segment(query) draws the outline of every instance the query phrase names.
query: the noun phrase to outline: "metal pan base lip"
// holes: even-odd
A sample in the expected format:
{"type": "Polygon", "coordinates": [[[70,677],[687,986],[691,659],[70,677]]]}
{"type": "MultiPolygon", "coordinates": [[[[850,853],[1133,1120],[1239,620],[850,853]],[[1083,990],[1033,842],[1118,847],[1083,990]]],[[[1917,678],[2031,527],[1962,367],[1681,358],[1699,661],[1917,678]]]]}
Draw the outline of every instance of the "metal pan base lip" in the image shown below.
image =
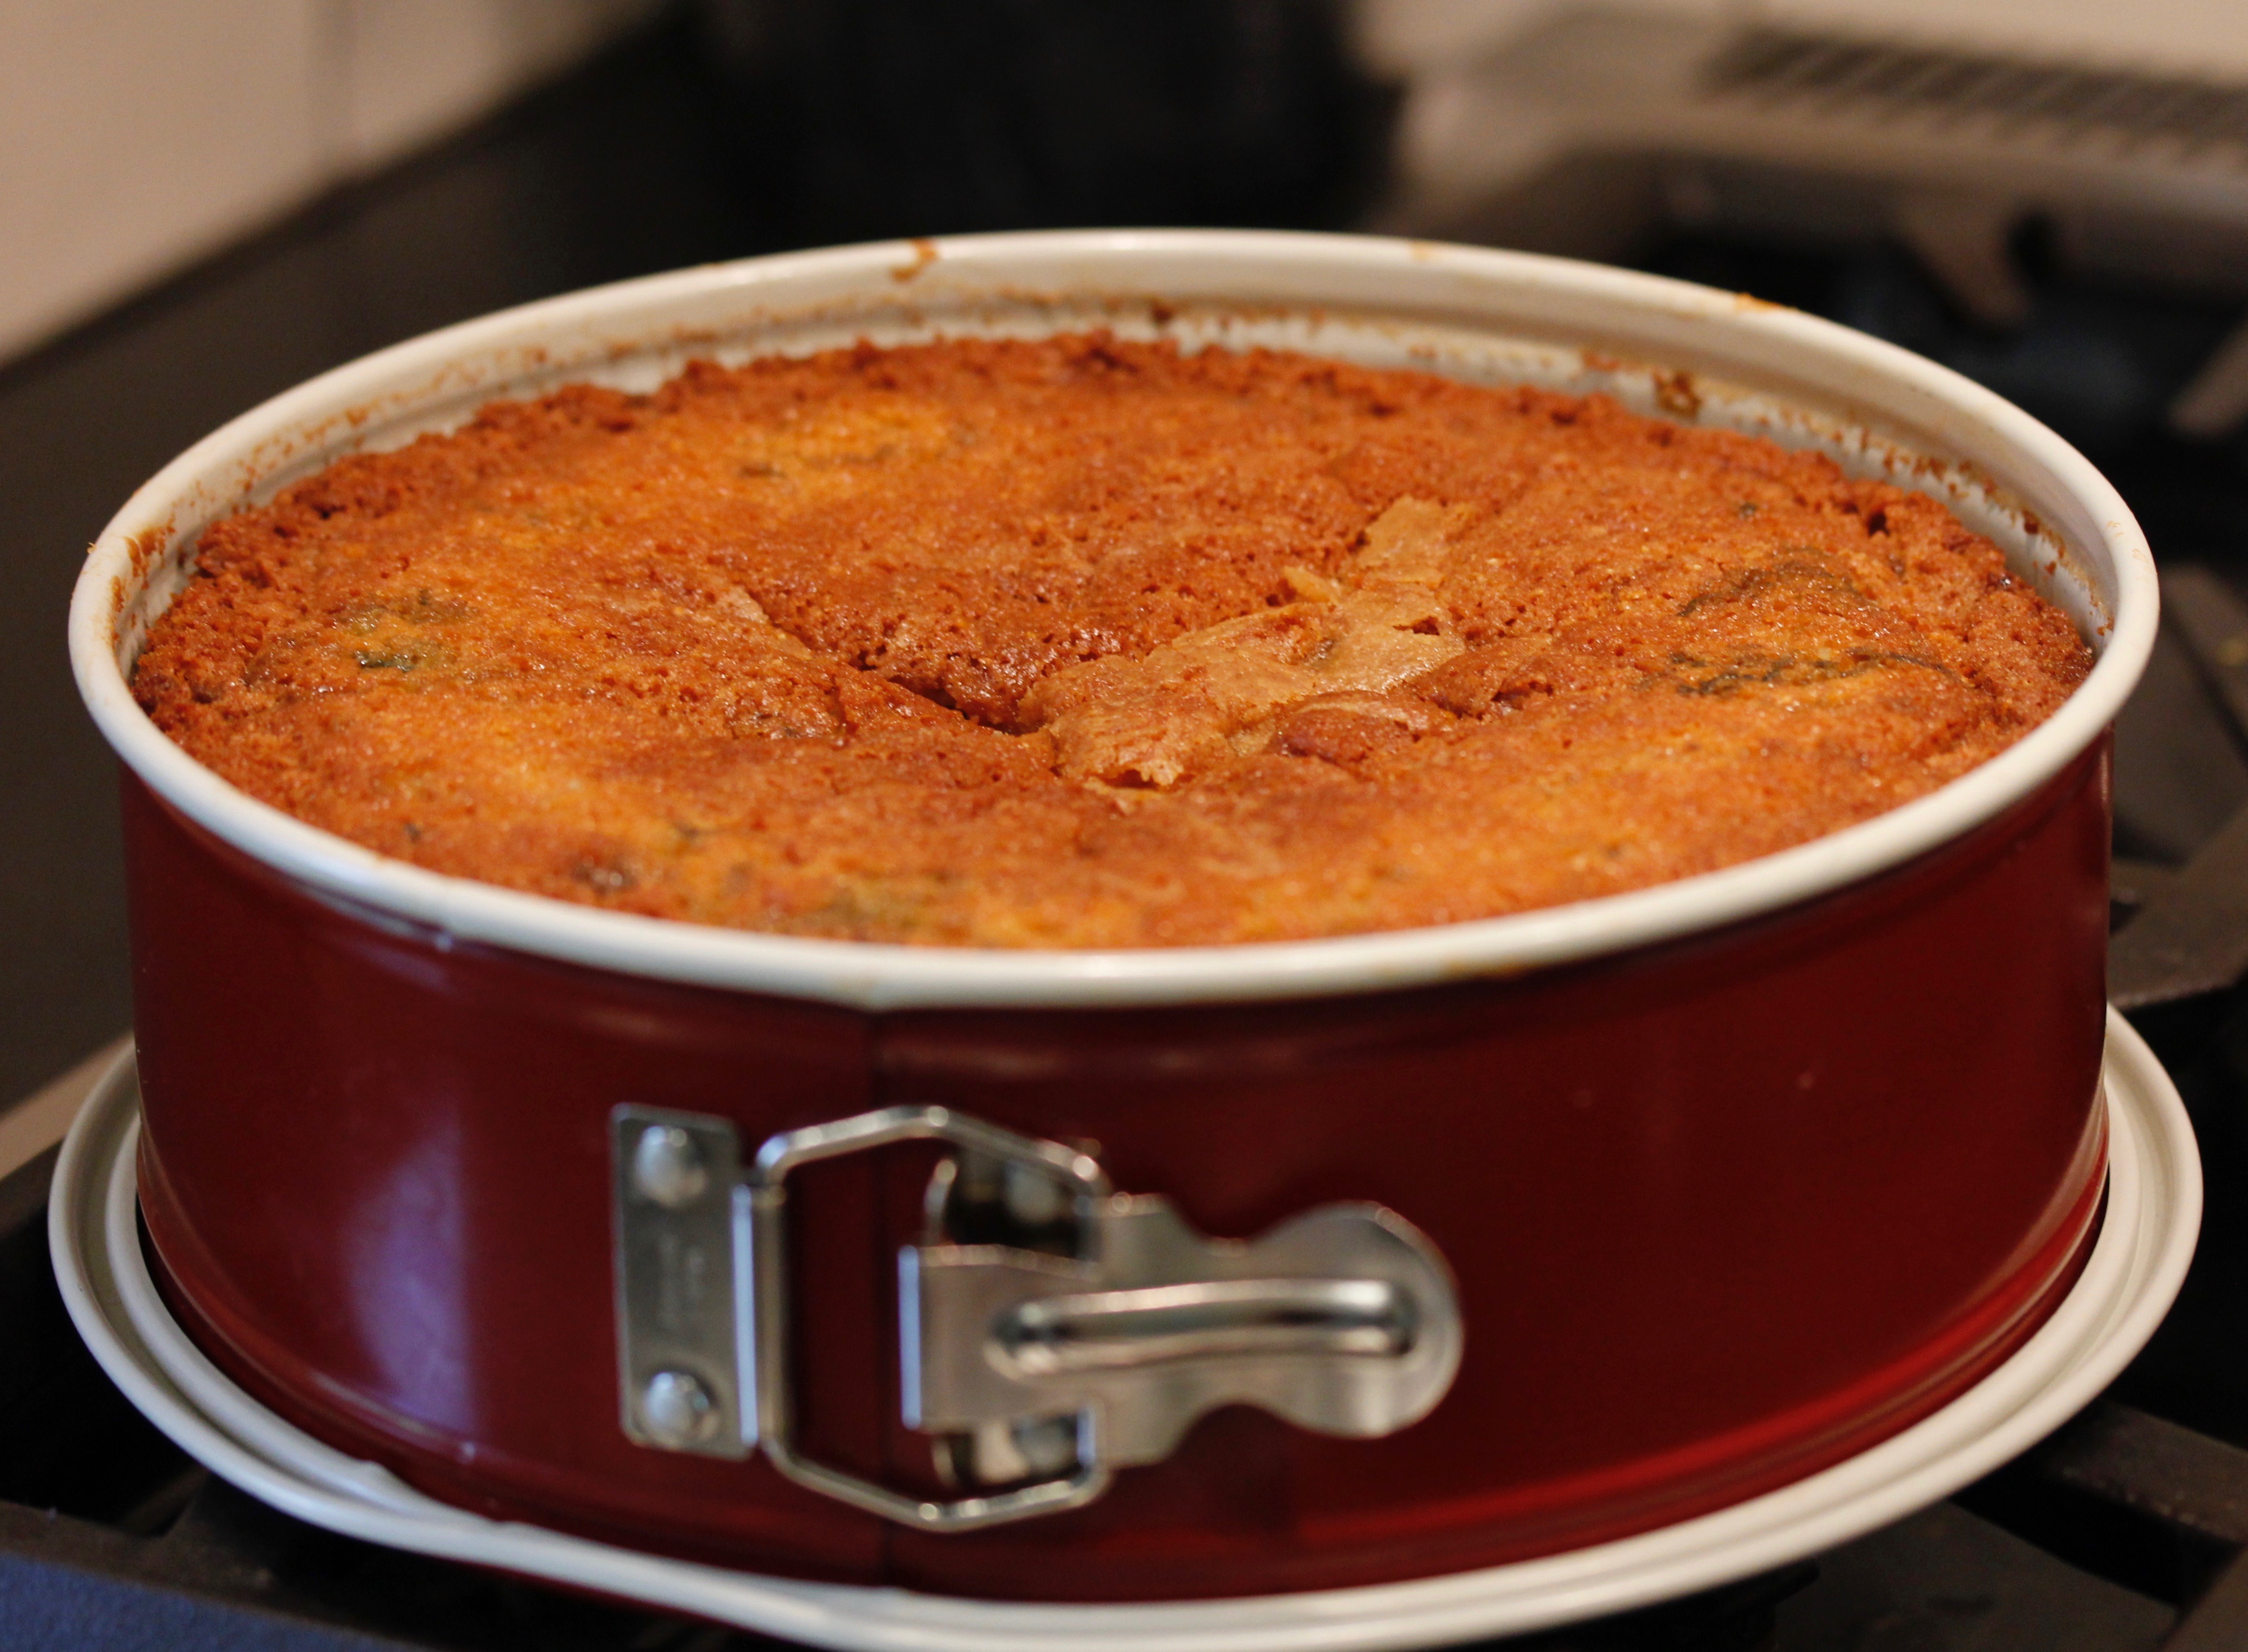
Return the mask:
{"type": "Polygon", "coordinates": [[[80,1333],[119,1388],[167,1436],[221,1477],[298,1518],[360,1539],[559,1581],[814,1645],[867,1652],[1039,1652],[1065,1639],[1082,1652],[1338,1652],[1455,1643],[1592,1618],[1717,1586],[1834,1546],[1933,1503],[2025,1450],[2098,1395],[2151,1336],[2181,1286],[2198,1230],[2203,1189],[2191,1128],[2176,1089],[2138,1034],[2110,1011],[2104,1079],[2110,1124],[2109,1196],[2103,1229],[2080,1278],[2046,1325],[1984,1381],[1932,1416],[1865,1453],[1779,1490],[1671,1526],[1554,1556],[1452,1575],[1345,1589],[1175,1604],[1061,1605],[998,1602],[764,1577],[681,1561],[467,1512],[423,1496],[375,1465],[346,1457],[289,1425],[237,1388],[189,1343],[157,1295],[139,1246],[134,1172],[140,1108],[130,1054],[105,1075],[70,1132],[50,1201],[50,1248],[65,1303],[80,1333]]]}

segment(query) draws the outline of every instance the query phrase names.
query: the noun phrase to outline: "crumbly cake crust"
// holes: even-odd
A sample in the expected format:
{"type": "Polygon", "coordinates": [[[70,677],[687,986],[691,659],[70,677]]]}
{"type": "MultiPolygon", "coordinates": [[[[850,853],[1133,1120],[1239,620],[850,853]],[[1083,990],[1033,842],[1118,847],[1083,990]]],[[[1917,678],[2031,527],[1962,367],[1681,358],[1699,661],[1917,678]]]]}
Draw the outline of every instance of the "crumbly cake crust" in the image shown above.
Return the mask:
{"type": "Polygon", "coordinates": [[[647,397],[577,386],[387,454],[353,457],[204,532],[192,582],[155,627],[134,677],[138,699],[168,736],[237,787],[321,827],[430,868],[620,910],[789,934],[982,946],[1134,947],[1306,937],[1473,919],[1621,891],[1731,864],[1833,831],[1929,791],[2001,751],[2061,703],[2092,662],[2074,628],[1937,503],[1758,439],[1638,417],[1610,402],[1267,353],[1199,352],[1086,334],[1035,342],[970,340],[692,367],[647,397]]]}

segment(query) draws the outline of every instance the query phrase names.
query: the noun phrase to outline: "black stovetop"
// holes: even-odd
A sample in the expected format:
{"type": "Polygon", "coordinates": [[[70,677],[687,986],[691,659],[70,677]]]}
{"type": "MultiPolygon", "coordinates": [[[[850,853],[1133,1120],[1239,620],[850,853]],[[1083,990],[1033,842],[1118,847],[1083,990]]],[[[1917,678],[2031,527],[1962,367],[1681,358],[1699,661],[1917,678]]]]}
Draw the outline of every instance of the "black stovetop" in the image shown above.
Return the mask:
{"type": "MultiPolygon", "coordinates": [[[[1843,1652],[2108,1651],[2248,1646],[2248,997],[2227,984],[2248,949],[2248,441],[2190,447],[2162,433],[2161,408],[2239,318],[2236,306],[2088,286],[2046,271],[2030,326],[2000,336],[1961,321],[1902,254],[1802,251],[1675,237],[1646,250],[1647,266],[1792,304],[1890,337],[1993,384],[2085,447],[2140,512],[2165,568],[2169,614],[2155,668],[2119,729],[2117,922],[2183,911],[2206,965],[2197,977],[2118,948],[2118,973],[2145,1002],[2132,1013],[2179,1083],[2199,1132],[2210,1189],[2203,1245],[2179,1303],[2149,1347],[2101,1401],[2039,1449],[1955,1498],[1808,1563],[1690,1601],[1513,1644],[1552,1648],[1843,1652]]],[[[17,1094],[120,1029],[129,1018],[109,763],[68,687],[58,621],[79,551],[135,483],[224,416],[339,360],[449,319],[602,279],[828,237],[756,165],[742,79],[678,17],[440,152],[339,194],[227,256],[0,372],[0,552],[20,599],[0,608],[0,685],[19,713],[0,733],[25,806],[0,811],[0,901],[14,945],[0,949],[0,1096],[17,1094]]],[[[267,1509],[199,1470],[130,1409],[78,1343],[53,1290],[42,1221],[50,1155],[0,1181],[0,1646],[89,1649],[723,1649],[757,1637],[615,1607],[332,1536],[267,1509]]],[[[1243,163],[1265,165],[1293,223],[1336,222],[1349,201],[1347,154],[1323,181],[1271,159],[1246,128],[1243,163]]],[[[1028,222],[1066,221],[1066,207],[999,191],[978,209],[1028,222]]],[[[913,220],[904,200],[866,232],[990,226],[913,220]]],[[[1196,198],[1172,219],[1248,216],[1238,201],[1196,198]]],[[[1281,41],[1266,69],[1303,72],[1300,41],[1281,41]]]]}

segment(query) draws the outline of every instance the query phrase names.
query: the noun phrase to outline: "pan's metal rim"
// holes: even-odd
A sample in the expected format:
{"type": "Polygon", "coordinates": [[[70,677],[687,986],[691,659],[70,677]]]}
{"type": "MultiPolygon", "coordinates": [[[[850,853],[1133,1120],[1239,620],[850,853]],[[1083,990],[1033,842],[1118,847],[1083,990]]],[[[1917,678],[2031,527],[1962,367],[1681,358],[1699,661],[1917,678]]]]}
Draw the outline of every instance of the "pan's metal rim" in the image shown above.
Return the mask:
{"type": "Polygon", "coordinates": [[[2088,461],[2042,423],[1958,374],[1896,347],[1805,314],[1659,278],[1533,255],[1358,236],[1238,231],[1103,230],[978,236],[792,254],[689,270],[546,300],[429,334],[334,370],[245,414],[188,451],[137,492],[94,545],[74,594],[69,628],[73,669],[93,720],[129,768],[187,819],[324,897],[428,927],[439,946],[460,938],[629,975],[886,1011],[945,1007],[1100,1007],[1322,997],[1519,973],[1709,930],[1803,901],[1903,863],[1962,835],[2029,795],[2100,737],[2134,688],[2153,645],[2158,600],[2152,556],[2127,505],[2088,461]],[[1068,271],[1090,291],[1161,291],[1188,271],[1310,308],[1395,297],[1397,308],[1504,303],[1599,333],[1598,317],[1678,353],[1775,367],[1805,363],[1833,385],[1868,386],[1868,406],[1912,406],[1927,424],[2027,467],[2053,484],[2078,520],[2070,549],[2104,560],[2114,586],[2098,664],[2060,711],[2001,755],[1932,793],[1861,824],[1754,861],[1627,894],[1487,920],[1318,940],[1134,950],[1004,950],[835,941],[757,934],[610,912],[422,870],[303,823],[236,790],[165,737],[138,708],[118,657],[119,617],[151,561],[146,547],[218,476],[238,476],[408,386],[443,383],[449,364],[508,353],[533,362],[547,339],[586,343],[718,298],[750,307],[764,294],[877,288],[935,264],[956,284],[984,282],[995,294],[1068,271]]]}
{"type": "Polygon", "coordinates": [[[2198,1236],[2203,1189],[2191,1126],[2175,1086],[2136,1032],[2111,1010],[2104,1077],[2110,1121],[2109,1182],[2104,1224],[2084,1270],[2047,1321],[1993,1373],[1929,1417],[1841,1463],[1716,1512],[1613,1542],[1511,1565],[1402,1582],[1242,1599],[1138,1604],[1050,1605],[935,1596],[896,1588],[800,1582],[675,1560],[457,1510],[296,1429],[234,1385],[181,1332],[154,1288],[138,1242],[134,1173],[139,1099],[129,1052],[103,1078],[64,1144],[49,1204],[49,1245],[64,1300],[83,1339],[127,1398],[175,1443],[222,1477],[298,1518],[364,1540],[613,1594],[816,1645],[867,1652],[1025,1652],[1065,1642],[1086,1652],[1354,1652],[1461,1642],[1581,1621],[1715,1587],[1840,1545],[1938,1500],[2029,1448],[2100,1394],[2155,1332],[2181,1287],[2198,1236]]]}

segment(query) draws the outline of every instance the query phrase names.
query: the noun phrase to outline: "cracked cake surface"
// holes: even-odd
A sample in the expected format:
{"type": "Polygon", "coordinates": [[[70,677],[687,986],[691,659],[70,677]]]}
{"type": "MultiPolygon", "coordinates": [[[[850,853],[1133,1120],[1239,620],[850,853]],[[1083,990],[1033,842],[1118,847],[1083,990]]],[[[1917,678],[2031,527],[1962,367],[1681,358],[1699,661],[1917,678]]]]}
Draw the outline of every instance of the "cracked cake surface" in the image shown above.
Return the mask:
{"type": "Polygon", "coordinates": [[[387,453],[353,456],[203,531],[193,579],[154,627],[134,675],[137,697],[164,732],[233,785],[314,825],[430,869],[643,915],[797,935],[988,947],[1136,947],[1310,937],[1485,917],[1629,889],[1731,864],[1840,828],[1931,790],[2001,751],[2060,705],[2093,662],[2075,628],[1938,503],[1758,438],[1637,416],[1608,401],[1265,352],[1199,351],[1081,334],[1043,340],[959,340],[690,368],[650,395],[574,386],[387,453]]]}

